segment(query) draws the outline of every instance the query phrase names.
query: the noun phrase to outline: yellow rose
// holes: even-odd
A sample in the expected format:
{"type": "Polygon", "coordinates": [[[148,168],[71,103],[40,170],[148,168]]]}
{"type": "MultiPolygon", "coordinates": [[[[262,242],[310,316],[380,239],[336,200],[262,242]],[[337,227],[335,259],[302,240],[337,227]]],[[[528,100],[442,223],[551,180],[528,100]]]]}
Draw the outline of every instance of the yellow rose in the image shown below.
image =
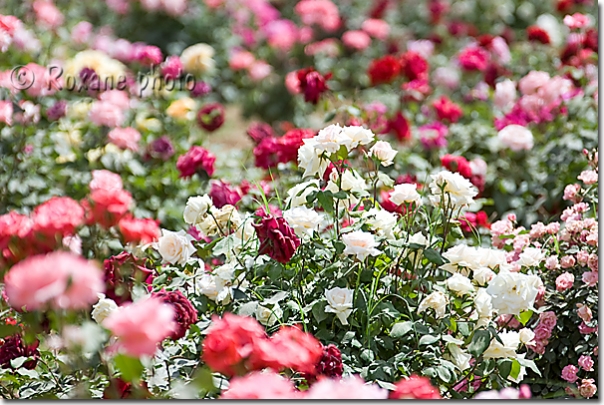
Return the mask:
{"type": "Polygon", "coordinates": [[[195,111],[197,107],[196,101],[188,97],[186,97],[175,101],[168,107],[166,111],[167,115],[173,118],[181,120],[193,120],[195,117],[195,111]]]}
{"type": "Polygon", "coordinates": [[[204,73],[213,71],[215,64],[213,57],[215,53],[214,49],[210,45],[203,43],[197,44],[187,48],[183,51],[180,58],[182,62],[185,71],[193,73],[204,73]]]}

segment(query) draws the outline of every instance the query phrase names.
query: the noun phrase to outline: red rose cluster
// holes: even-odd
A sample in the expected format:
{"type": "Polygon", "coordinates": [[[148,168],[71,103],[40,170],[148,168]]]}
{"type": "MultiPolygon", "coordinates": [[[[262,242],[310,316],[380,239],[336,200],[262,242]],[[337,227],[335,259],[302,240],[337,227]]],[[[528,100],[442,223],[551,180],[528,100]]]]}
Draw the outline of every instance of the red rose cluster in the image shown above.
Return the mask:
{"type": "Polygon", "coordinates": [[[221,104],[217,103],[211,103],[202,107],[199,111],[197,115],[197,121],[199,126],[207,131],[212,132],[216,130],[222,126],[224,122],[225,118],[225,108],[221,104]]]}
{"type": "Polygon", "coordinates": [[[198,146],[192,146],[188,152],[178,158],[176,167],[180,172],[180,177],[185,178],[189,178],[201,171],[205,172],[210,178],[214,172],[214,164],[216,159],[215,155],[202,147],[198,146]]]}
{"type": "Polygon", "coordinates": [[[177,327],[170,337],[174,340],[184,337],[189,327],[197,321],[197,311],[181,291],[167,291],[163,290],[152,294],[152,296],[159,298],[165,303],[172,305],[175,311],[175,316],[174,320],[177,325],[177,327]]]}
{"type": "Polygon", "coordinates": [[[226,313],[220,318],[214,315],[209,332],[202,346],[202,359],[211,369],[227,376],[244,375],[252,371],[270,368],[278,372],[285,369],[291,369],[304,373],[314,373],[316,366],[323,354],[321,343],[312,336],[296,327],[283,327],[276,333],[269,338],[266,334],[264,328],[253,318],[226,313]]]}
{"type": "Polygon", "coordinates": [[[270,133],[266,130],[260,130],[261,127],[256,126],[247,131],[253,139],[260,139],[253,151],[255,158],[255,164],[257,167],[267,169],[272,167],[276,167],[278,163],[296,162],[299,148],[303,145],[303,140],[311,138],[315,135],[315,131],[311,129],[300,129],[296,128],[288,131],[281,137],[275,137],[271,127],[270,133]]]}
{"type": "Polygon", "coordinates": [[[253,224],[260,241],[260,246],[258,254],[266,254],[273,259],[281,263],[287,263],[295,253],[296,249],[300,246],[301,242],[293,230],[282,216],[276,216],[272,213],[268,212],[262,207],[255,212],[260,217],[260,221],[253,224]]]}
{"type": "MultiPolygon", "coordinates": [[[[4,338],[0,338],[0,368],[13,368],[10,363],[13,360],[19,357],[32,357],[32,360],[25,361],[21,366],[31,370],[35,368],[40,357],[40,353],[38,349],[39,341],[37,340],[30,344],[25,343],[20,333],[18,333],[4,338]]],[[[16,322],[7,319],[6,323],[10,325],[16,324],[16,322]]]]}

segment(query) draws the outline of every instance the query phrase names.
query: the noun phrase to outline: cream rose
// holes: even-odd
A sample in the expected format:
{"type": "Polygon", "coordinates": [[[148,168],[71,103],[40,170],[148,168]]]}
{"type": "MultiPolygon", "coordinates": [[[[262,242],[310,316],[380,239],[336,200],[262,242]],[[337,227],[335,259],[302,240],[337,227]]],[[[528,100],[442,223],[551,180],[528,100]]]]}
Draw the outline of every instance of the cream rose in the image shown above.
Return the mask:
{"type": "Polygon", "coordinates": [[[418,308],[417,312],[422,313],[430,308],[435,310],[436,318],[443,318],[446,314],[447,297],[441,292],[435,291],[423,299],[418,308]]]}
{"type": "Polygon", "coordinates": [[[333,124],[319,131],[319,133],[312,139],[315,141],[313,145],[318,154],[325,152],[330,154],[338,152],[341,146],[345,146],[350,145],[351,139],[343,133],[343,128],[338,125],[340,124],[333,124]]]}
{"type": "Polygon", "coordinates": [[[493,308],[497,310],[500,315],[505,314],[517,315],[523,311],[532,308],[542,282],[538,276],[506,271],[502,271],[491,280],[486,290],[489,295],[491,295],[493,308]]]}
{"type": "Polygon", "coordinates": [[[398,184],[400,185],[395,185],[393,190],[390,195],[390,199],[394,204],[399,205],[406,203],[414,203],[417,205],[421,205],[421,197],[417,191],[417,184],[398,184]]]}
{"type": "Polygon", "coordinates": [[[275,303],[272,308],[266,307],[259,304],[256,309],[255,314],[256,319],[262,324],[266,326],[272,326],[283,316],[283,312],[278,303],[275,303]]]}
{"type": "Polygon", "coordinates": [[[203,43],[198,43],[200,44],[193,45],[185,49],[180,56],[184,69],[188,72],[194,73],[197,72],[202,73],[214,71],[215,63],[213,57],[215,53],[214,49],[210,45],[203,43]]]}
{"type": "Polygon", "coordinates": [[[519,339],[521,343],[527,346],[533,346],[537,343],[534,341],[535,335],[535,334],[532,330],[527,328],[524,328],[519,331],[519,339]]]}
{"type": "Polygon", "coordinates": [[[379,245],[372,234],[364,231],[353,231],[342,236],[342,240],[346,246],[343,253],[349,255],[356,255],[357,258],[362,261],[369,255],[375,256],[381,253],[381,251],[375,248],[379,245]]]}
{"type": "Polygon", "coordinates": [[[349,151],[355,148],[360,145],[366,145],[372,142],[375,138],[375,134],[370,130],[360,126],[345,126],[341,131],[344,138],[344,144],[349,151]]]}
{"type": "Polygon", "coordinates": [[[370,210],[364,212],[363,216],[369,226],[376,232],[378,236],[382,236],[388,239],[394,239],[395,237],[393,231],[397,223],[397,216],[385,210],[381,210],[376,208],[371,208],[370,210]]]}
{"type": "Polygon", "coordinates": [[[473,203],[473,199],[478,193],[477,189],[473,186],[471,182],[459,174],[450,172],[445,170],[433,175],[431,175],[432,181],[429,186],[432,196],[429,198],[434,205],[440,205],[443,192],[444,192],[446,201],[448,201],[456,208],[471,204],[473,203]]]}
{"type": "Polygon", "coordinates": [[[118,308],[118,306],[113,299],[106,298],[104,294],[99,294],[99,300],[93,307],[91,315],[94,320],[99,324],[100,324],[114,311],[118,308]]]}
{"type": "Polygon", "coordinates": [[[283,212],[283,217],[294,230],[296,234],[300,237],[307,235],[312,236],[314,231],[318,231],[323,219],[322,215],[311,209],[304,206],[300,206],[284,211],[283,212]]]}
{"type": "Polygon", "coordinates": [[[190,225],[194,225],[202,221],[207,212],[209,208],[213,206],[211,198],[207,194],[202,196],[189,197],[186,204],[183,216],[186,223],[190,225]]]}
{"type": "Polygon", "coordinates": [[[335,313],[336,315],[343,325],[348,325],[347,317],[351,314],[353,306],[353,290],[351,289],[336,287],[325,291],[325,296],[328,304],[325,308],[325,312],[335,313]]]}
{"type": "Polygon", "coordinates": [[[456,293],[456,295],[461,296],[468,294],[475,290],[469,278],[466,277],[458,273],[456,273],[447,279],[445,283],[448,289],[456,293]]]}
{"type": "Polygon", "coordinates": [[[303,139],[304,144],[298,149],[298,161],[299,167],[305,169],[303,177],[312,176],[322,177],[329,164],[329,160],[321,158],[321,151],[315,147],[317,144],[316,138],[303,139]]]}
{"type": "Polygon", "coordinates": [[[499,333],[499,336],[504,344],[501,344],[497,339],[493,338],[489,346],[486,350],[483,355],[486,358],[513,358],[517,357],[517,351],[520,344],[519,333],[514,331],[505,332],[499,333]]]}
{"type": "Polygon", "coordinates": [[[528,247],[519,255],[519,259],[516,263],[524,267],[528,267],[537,266],[545,259],[545,255],[541,249],[532,247],[528,247]]]}
{"type": "Polygon", "coordinates": [[[184,231],[174,232],[162,229],[162,235],[156,245],[157,249],[162,257],[163,261],[172,264],[185,264],[192,254],[196,251],[191,242],[194,239],[184,231]]]}

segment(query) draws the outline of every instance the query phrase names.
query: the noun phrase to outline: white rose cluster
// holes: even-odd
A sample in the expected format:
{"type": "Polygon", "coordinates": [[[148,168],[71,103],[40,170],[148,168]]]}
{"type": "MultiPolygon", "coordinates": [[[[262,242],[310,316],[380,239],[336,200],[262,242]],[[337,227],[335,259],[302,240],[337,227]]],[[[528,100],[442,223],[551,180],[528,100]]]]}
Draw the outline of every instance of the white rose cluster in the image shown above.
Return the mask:
{"type": "Polygon", "coordinates": [[[431,307],[435,312],[436,318],[443,318],[446,314],[446,306],[448,301],[446,295],[439,291],[435,291],[424,298],[420,304],[417,310],[418,313],[422,313],[431,307]]]}
{"type": "Polygon", "coordinates": [[[491,297],[492,306],[500,315],[505,314],[517,315],[528,309],[532,309],[540,288],[544,285],[541,280],[537,275],[527,275],[519,272],[501,271],[490,281],[486,291],[491,297]]]}
{"type": "Polygon", "coordinates": [[[445,203],[451,204],[454,208],[458,208],[472,204],[474,202],[473,198],[479,193],[474,185],[467,179],[457,173],[453,173],[445,170],[430,176],[432,180],[429,186],[431,193],[430,200],[436,207],[442,203],[441,199],[444,193],[445,199],[445,203]]]}
{"type": "Polygon", "coordinates": [[[459,273],[465,276],[470,276],[471,272],[474,281],[479,285],[486,285],[495,275],[494,269],[502,269],[506,270],[511,267],[507,262],[505,252],[501,250],[478,247],[471,247],[464,244],[460,244],[453,247],[444,252],[442,256],[447,259],[449,263],[442,265],[441,268],[451,273],[459,273]]]}

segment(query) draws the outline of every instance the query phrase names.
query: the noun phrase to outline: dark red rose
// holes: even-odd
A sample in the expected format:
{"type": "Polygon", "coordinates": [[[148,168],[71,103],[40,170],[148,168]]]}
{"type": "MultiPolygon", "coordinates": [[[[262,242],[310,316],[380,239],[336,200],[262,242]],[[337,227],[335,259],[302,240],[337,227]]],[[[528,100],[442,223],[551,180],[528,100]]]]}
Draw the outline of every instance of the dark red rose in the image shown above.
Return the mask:
{"type": "Polygon", "coordinates": [[[193,87],[189,89],[192,97],[200,97],[205,95],[211,92],[212,91],[212,87],[207,83],[203,82],[197,82],[193,87]]]}
{"type": "Polygon", "coordinates": [[[177,164],[177,168],[180,172],[180,177],[185,178],[191,177],[196,173],[201,170],[211,177],[214,172],[214,164],[216,159],[215,155],[202,147],[198,146],[193,146],[188,152],[178,158],[177,164]]]}
{"type": "Polygon", "coordinates": [[[265,254],[281,263],[285,263],[289,262],[301,242],[292,229],[282,216],[275,216],[271,213],[268,213],[262,208],[255,213],[261,217],[259,222],[253,224],[260,242],[259,254],[265,254]]]}
{"type": "Polygon", "coordinates": [[[538,26],[534,25],[527,28],[527,32],[528,40],[531,41],[539,42],[543,44],[550,44],[550,39],[549,34],[545,30],[538,26]]]}
{"type": "Polygon", "coordinates": [[[323,76],[312,67],[309,68],[302,69],[297,72],[297,75],[301,92],[304,94],[305,101],[313,104],[317,104],[321,94],[329,90],[326,82],[331,76],[331,72],[323,76]]]}
{"type": "Polygon", "coordinates": [[[586,31],[584,36],[583,39],[583,45],[585,48],[590,49],[594,52],[598,52],[599,45],[598,36],[598,32],[595,28],[591,28],[586,31]]]}
{"type": "Polygon", "coordinates": [[[490,87],[494,89],[496,85],[496,80],[501,76],[509,74],[509,72],[502,66],[495,63],[490,63],[487,68],[484,72],[484,80],[490,87]]]}
{"type": "Polygon", "coordinates": [[[112,299],[119,305],[131,301],[131,292],[135,281],[146,283],[150,286],[153,280],[153,270],[149,269],[145,267],[146,259],[140,259],[127,252],[123,252],[104,261],[104,280],[106,284],[106,291],[105,293],[108,298],[112,299]]]}
{"type": "Polygon", "coordinates": [[[193,306],[189,300],[185,297],[181,291],[168,291],[162,290],[151,295],[158,298],[159,298],[164,302],[173,306],[175,310],[175,321],[178,325],[177,330],[172,333],[171,338],[174,340],[184,337],[189,327],[197,321],[197,311],[193,306]]]}
{"type": "Polygon", "coordinates": [[[217,208],[221,208],[225,205],[229,204],[234,206],[241,200],[242,194],[240,190],[221,180],[211,180],[211,189],[209,195],[211,198],[213,203],[217,208]]]}
{"type": "Polygon", "coordinates": [[[556,7],[557,11],[563,14],[567,14],[568,13],[573,9],[574,5],[574,1],[572,0],[558,0],[556,7]]]}
{"type": "Polygon", "coordinates": [[[272,167],[276,167],[279,161],[277,145],[277,138],[268,137],[261,140],[262,141],[253,149],[253,153],[255,158],[255,166],[261,168],[268,169],[272,167]]]}
{"type": "Polygon", "coordinates": [[[433,107],[439,120],[444,121],[448,121],[454,123],[458,121],[463,114],[461,107],[460,107],[445,96],[441,96],[440,98],[436,100],[432,103],[432,107],[433,107]]]}
{"type": "Polygon", "coordinates": [[[216,130],[222,126],[224,122],[225,116],[225,108],[221,104],[217,103],[211,103],[207,104],[200,109],[197,115],[197,121],[199,126],[207,131],[212,132],[216,130]]]}
{"type": "Polygon", "coordinates": [[[469,180],[472,176],[472,170],[469,161],[462,156],[458,156],[449,154],[447,154],[441,157],[441,162],[442,166],[446,168],[452,172],[456,172],[469,180]]]}
{"type": "Polygon", "coordinates": [[[374,3],[369,13],[370,17],[374,19],[381,19],[389,5],[389,0],[374,0],[374,3]]]}
{"type": "Polygon", "coordinates": [[[391,55],[387,55],[383,57],[372,61],[369,66],[367,73],[369,75],[372,85],[376,85],[384,83],[389,83],[395,79],[399,74],[401,70],[401,64],[398,59],[391,55]]]}
{"type": "Polygon", "coordinates": [[[330,378],[338,378],[342,376],[343,372],[343,366],[341,354],[340,350],[333,344],[329,344],[328,346],[323,346],[323,353],[321,358],[319,362],[316,367],[316,374],[326,376],[330,378]]]}
{"type": "Polygon", "coordinates": [[[395,384],[396,389],[390,393],[389,399],[442,399],[438,389],[431,384],[430,379],[416,375],[412,375],[409,379],[404,379],[395,384]]]}
{"type": "Polygon", "coordinates": [[[421,55],[416,52],[408,51],[402,55],[401,59],[401,63],[402,73],[406,76],[409,81],[418,80],[427,80],[429,67],[428,63],[421,55]]]}
{"type": "Polygon", "coordinates": [[[153,141],[148,145],[145,156],[145,159],[159,159],[165,161],[175,154],[174,148],[168,136],[164,135],[159,138],[153,141]]]}
{"type": "Polygon", "coordinates": [[[269,124],[260,122],[254,122],[248,127],[247,131],[247,135],[253,140],[255,144],[259,144],[263,139],[267,138],[276,137],[272,127],[269,124]]]}
{"type": "Polygon", "coordinates": [[[38,349],[39,341],[37,340],[30,345],[25,344],[21,335],[19,333],[5,338],[0,339],[0,367],[5,368],[12,368],[10,361],[20,357],[33,357],[33,359],[26,362],[21,366],[30,370],[35,368],[40,357],[40,353],[38,349]]]}
{"type": "Polygon", "coordinates": [[[402,113],[398,111],[393,118],[388,121],[388,132],[394,133],[397,139],[401,142],[411,139],[411,132],[409,123],[402,113]]]}
{"type": "Polygon", "coordinates": [[[144,399],[151,396],[145,381],[141,381],[139,388],[135,389],[131,383],[125,381],[118,377],[110,380],[110,384],[106,388],[103,393],[103,399],[144,399]]]}
{"type": "Polygon", "coordinates": [[[447,0],[430,0],[428,6],[430,12],[431,20],[431,24],[436,24],[440,22],[443,15],[448,12],[449,8],[449,4],[447,0]]]}
{"type": "Polygon", "coordinates": [[[484,176],[480,175],[474,175],[469,178],[469,179],[472,184],[477,188],[479,192],[479,193],[478,197],[484,190],[486,181],[484,176]]]}

